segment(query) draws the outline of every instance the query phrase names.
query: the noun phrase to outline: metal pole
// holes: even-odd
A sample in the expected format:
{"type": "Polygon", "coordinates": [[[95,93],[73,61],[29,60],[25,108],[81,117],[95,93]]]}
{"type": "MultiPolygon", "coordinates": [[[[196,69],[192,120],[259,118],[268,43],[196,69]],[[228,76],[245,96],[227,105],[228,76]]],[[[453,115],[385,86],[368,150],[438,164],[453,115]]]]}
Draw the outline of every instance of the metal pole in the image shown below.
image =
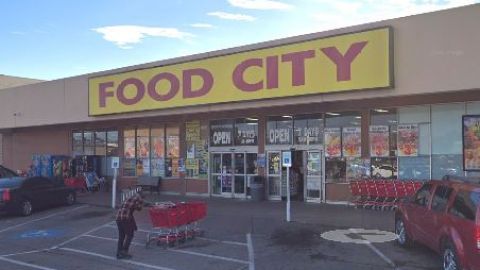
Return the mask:
{"type": "Polygon", "coordinates": [[[286,214],[286,218],[287,222],[289,222],[291,221],[290,212],[290,182],[289,171],[290,167],[287,166],[287,197],[286,214]]]}
{"type": "Polygon", "coordinates": [[[112,182],[112,208],[115,209],[116,201],[116,194],[117,178],[117,168],[115,168],[114,171],[114,176],[112,182]]]}

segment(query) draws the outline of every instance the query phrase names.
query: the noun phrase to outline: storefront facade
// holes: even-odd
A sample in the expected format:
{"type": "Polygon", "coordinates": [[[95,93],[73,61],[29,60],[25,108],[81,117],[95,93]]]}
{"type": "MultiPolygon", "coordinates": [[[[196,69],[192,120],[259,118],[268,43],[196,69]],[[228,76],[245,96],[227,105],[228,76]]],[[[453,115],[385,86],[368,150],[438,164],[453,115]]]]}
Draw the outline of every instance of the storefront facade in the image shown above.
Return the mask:
{"type": "Polygon", "coordinates": [[[162,177],[161,190],[166,193],[245,198],[250,196],[249,184],[255,176],[261,176],[265,178],[266,194],[270,200],[279,200],[285,196],[286,171],[280,164],[282,151],[292,151],[294,188],[293,195],[296,200],[312,202],[345,202],[351,199],[348,184],[352,179],[369,178],[413,180],[439,179],[446,174],[477,176],[480,162],[480,152],[476,148],[476,115],[480,115],[480,82],[478,78],[480,35],[477,25],[480,8],[479,4],[465,7],[258,44],[48,82],[0,90],[0,129],[3,139],[3,163],[13,169],[28,169],[33,154],[94,155],[102,159],[101,174],[107,176],[114,175],[108,164],[112,157],[121,157],[120,186],[131,186],[140,175],[162,177]]]}

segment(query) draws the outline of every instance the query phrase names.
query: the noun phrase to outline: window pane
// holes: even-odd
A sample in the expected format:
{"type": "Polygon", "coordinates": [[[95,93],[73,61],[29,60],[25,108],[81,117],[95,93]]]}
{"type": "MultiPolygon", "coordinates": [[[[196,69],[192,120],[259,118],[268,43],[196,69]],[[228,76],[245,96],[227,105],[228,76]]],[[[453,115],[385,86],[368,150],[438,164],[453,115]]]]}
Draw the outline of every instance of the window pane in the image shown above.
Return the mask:
{"type": "Polygon", "coordinates": [[[431,191],[430,191],[432,186],[430,184],[426,184],[417,192],[414,199],[414,203],[420,206],[424,206],[425,207],[428,205],[428,201],[430,197],[431,191]]]}
{"type": "Polygon", "coordinates": [[[430,179],[430,156],[419,156],[417,157],[399,157],[398,160],[399,165],[398,166],[398,179],[405,180],[426,180],[430,179]]]}
{"type": "Polygon", "coordinates": [[[371,175],[373,178],[380,179],[397,179],[397,161],[396,157],[384,157],[380,158],[371,158],[371,175]]]}
{"type": "Polygon", "coordinates": [[[147,129],[138,129],[137,132],[137,158],[142,159],[149,159],[150,155],[150,147],[149,134],[149,130],[147,129]]]}
{"type": "Polygon", "coordinates": [[[73,150],[72,148],[73,154],[74,156],[83,154],[83,136],[82,132],[73,132],[72,137],[72,144],[73,150]]]}
{"type": "Polygon", "coordinates": [[[321,116],[306,115],[304,116],[296,116],[294,122],[294,143],[297,144],[304,145],[317,144],[321,144],[323,140],[322,132],[323,128],[323,120],[321,116]]]}
{"type": "Polygon", "coordinates": [[[445,154],[462,154],[462,116],[465,112],[465,107],[463,103],[459,104],[432,105],[432,151],[434,155],[445,154]]]}
{"type": "Polygon", "coordinates": [[[233,145],[233,121],[231,120],[218,120],[216,121],[212,121],[210,124],[210,142],[211,146],[228,146],[233,145]]]}
{"type": "Polygon", "coordinates": [[[432,204],[431,206],[432,210],[439,212],[444,212],[446,208],[448,201],[453,190],[451,188],[444,186],[437,186],[434,195],[432,199],[432,204]]]}
{"type": "Polygon", "coordinates": [[[246,166],[247,174],[257,174],[257,154],[255,153],[247,153],[246,162],[246,166]]]}
{"type": "Polygon", "coordinates": [[[108,131],[107,134],[107,156],[117,156],[119,155],[118,148],[118,131],[108,131]]]}
{"type": "Polygon", "coordinates": [[[248,119],[238,119],[236,120],[235,121],[235,145],[257,145],[258,131],[258,120],[248,119]]]}
{"type": "Polygon", "coordinates": [[[287,145],[292,144],[292,138],[293,124],[292,117],[288,116],[283,117],[270,117],[267,123],[266,143],[269,144],[287,145]]]}
{"type": "Polygon", "coordinates": [[[344,158],[326,158],[325,167],[326,178],[326,182],[331,183],[341,183],[346,182],[346,159],[344,158]]]}
{"type": "Polygon", "coordinates": [[[179,167],[179,158],[180,154],[179,143],[179,127],[167,127],[167,145],[166,149],[167,153],[166,164],[166,177],[178,177],[179,173],[178,169],[179,167]]]}
{"type": "Polygon", "coordinates": [[[453,206],[450,210],[450,213],[461,218],[471,220],[475,220],[475,215],[477,207],[480,205],[480,192],[459,191],[454,200],[453,206]]]}
{"type": "Polygon", "coordinates": [[[105,155],[106,153],[106,132],[95,132],[95,155],[105,155]]]}

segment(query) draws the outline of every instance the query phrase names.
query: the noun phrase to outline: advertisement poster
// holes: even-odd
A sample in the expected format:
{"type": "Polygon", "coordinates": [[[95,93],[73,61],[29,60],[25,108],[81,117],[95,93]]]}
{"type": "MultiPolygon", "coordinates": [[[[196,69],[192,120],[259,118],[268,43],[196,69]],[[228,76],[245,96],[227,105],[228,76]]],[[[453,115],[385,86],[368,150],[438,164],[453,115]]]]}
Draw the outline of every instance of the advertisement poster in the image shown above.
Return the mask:
{"type": "Polygon", "coordinates": [[[152,137],[152,144],[153,158],[164,158],[164,150],[165,146],[164,145],[164,141],[163,137],[152,137]]]}
{"type": "Polygon", "coordinates": [[[374,157],[385,157],[389,156],[389,127],[387,126],[370,126],[369,130],[370,150],[370,155],[374,157]]]}
{"type": "Polygon", "coordinates": [[[360,157],[361,155],[361,128],[359,127],[344,127],[342,130],[342,144],[343,156],[346,157],[360,157]]]}
{"type": "Polygon", "coordinates": [[[124,157],[127,158],[135,158],[135,137],[125,137],[124,140],[124,157]]]}
{"type": "Polygon", "coordinates": [[[198,121],[192,121],[190,122],[186,122],[186,141],[199,141],[200,139],[200,122],[198,121]]]}
{"type": "Polygon", "coordinates": [[[325,128],[324,133],[325,139],[324,137],[325,145],[325,156],[328,157],[340,157],[341,155],[341,135],[340,128],[325,128]]]}
{"type": "Polygon", "coordinates": [[[137,158],[149,158],[149,148],[150,150],[149,143],[149,138],[147,137],[137,137],[138,150],[138,154],[137,158]]]}
{"type": "Polygon", "coordinates": [[[418,156],[418,147],[419,129],[417,124],[404,124],[402,125],[398,125],[397,132],[398,130],[397,137],[398,156],[418,156]]]}
{"type": "Polygon", "coordinates": [[[463,150],[464,166],[464,170],[470,170],[468,171],[476,170],[480,170],[480,115],[464,115],[463,118],[463,150]]]}

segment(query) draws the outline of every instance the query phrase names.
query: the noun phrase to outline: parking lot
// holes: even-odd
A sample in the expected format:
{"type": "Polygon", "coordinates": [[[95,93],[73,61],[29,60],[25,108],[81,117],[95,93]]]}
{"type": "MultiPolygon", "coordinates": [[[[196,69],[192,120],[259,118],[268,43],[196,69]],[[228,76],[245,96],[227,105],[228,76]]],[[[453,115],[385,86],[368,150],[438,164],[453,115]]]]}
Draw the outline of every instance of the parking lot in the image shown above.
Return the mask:
{"type": "MultiPolygon", "coordinates": [[[[391,241],[366,243],[359,244],[326,239],[321,237],[326,231],[347,230],[349,239],[365,240],[370,239],[368,235],[378,236],[377,231],[360,233],[361,229],[385,231],[393,231],[393,214],[386,212],[365,211],[343,206],[294,203],[292,209],[294,223],[284,223],[284,204],[280,202],[262,202],[236,201],[225,199],[208,199],[208,216],[200,225],[205,232],[203,236],[169,248],[155,246],[145,247],[147,233],[152,229],[147,210],[136,214],[139,228],[135,235],[130,251],[133,256],[131,260],[117,260],[115,256],[117,230],[114,221],[115,211],[106,207],[80,203],[70,207],[64,207],[38,212],[29,217],[0,216],[0,269],[40,269],[45,270],[58,269],[162,269],[166,270],[241,269],[423,269],[437,269],[441,266],[437,256],[421,246],[408,251],[398,247],[391,241]]],[[[163,197],[149,198],[157,200],[191,199],[191,198],[163,197]]]]}

